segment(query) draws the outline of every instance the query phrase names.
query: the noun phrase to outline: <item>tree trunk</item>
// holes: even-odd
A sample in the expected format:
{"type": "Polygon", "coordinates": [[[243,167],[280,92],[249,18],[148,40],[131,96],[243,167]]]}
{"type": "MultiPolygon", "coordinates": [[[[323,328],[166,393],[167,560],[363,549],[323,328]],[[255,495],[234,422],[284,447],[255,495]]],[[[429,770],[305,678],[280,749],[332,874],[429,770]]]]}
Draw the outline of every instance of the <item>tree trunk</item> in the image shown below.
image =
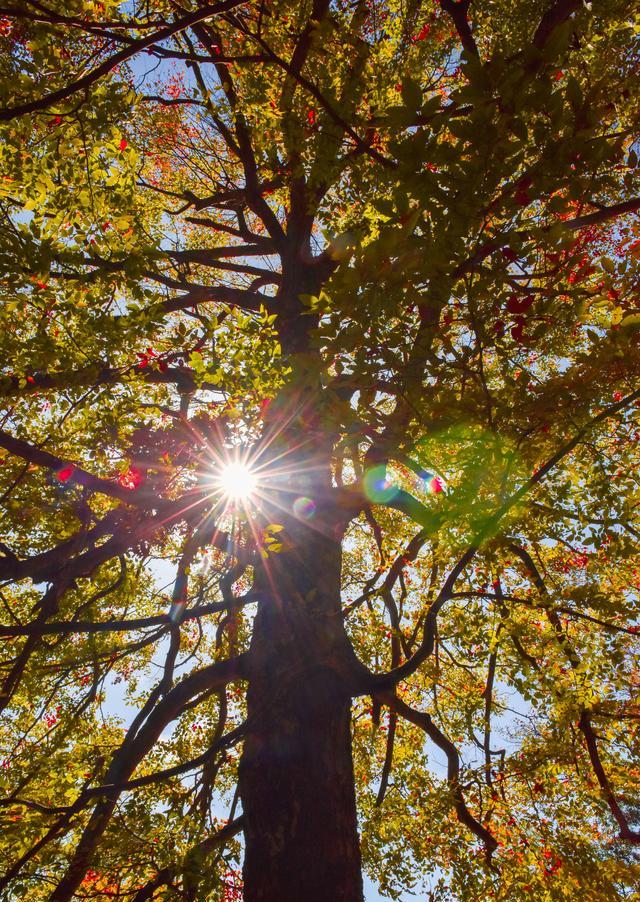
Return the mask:
{"type": "Polygon", "coordinates": [[[248,902],[362,902],[363,894],[351,747],[350,714],[351,692],[349,648],[340,615],[340,546],[318,510],[318,521],[306,525],[287,518],[285,537],[289,550],[268,557],[259,580],[264,587],[252,637],[250,678],[247,699],[250,728],[240,764],[239,782],[245,822],[244,899],[248,902]]]}

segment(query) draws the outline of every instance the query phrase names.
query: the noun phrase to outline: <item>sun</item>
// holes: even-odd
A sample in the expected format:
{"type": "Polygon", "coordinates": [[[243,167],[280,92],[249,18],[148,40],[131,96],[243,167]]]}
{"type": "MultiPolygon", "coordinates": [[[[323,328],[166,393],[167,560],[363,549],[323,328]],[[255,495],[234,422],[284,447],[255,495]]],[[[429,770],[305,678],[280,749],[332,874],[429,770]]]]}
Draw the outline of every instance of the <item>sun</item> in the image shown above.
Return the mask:
{"type": "Polygon", "coordinates": [[[239,462],[232,462],[223,466],[218,478],[218,483],[223,494],[230,500],[248,500],[256,491],[258,484],[258,478],[249,465],[239,462]]]}

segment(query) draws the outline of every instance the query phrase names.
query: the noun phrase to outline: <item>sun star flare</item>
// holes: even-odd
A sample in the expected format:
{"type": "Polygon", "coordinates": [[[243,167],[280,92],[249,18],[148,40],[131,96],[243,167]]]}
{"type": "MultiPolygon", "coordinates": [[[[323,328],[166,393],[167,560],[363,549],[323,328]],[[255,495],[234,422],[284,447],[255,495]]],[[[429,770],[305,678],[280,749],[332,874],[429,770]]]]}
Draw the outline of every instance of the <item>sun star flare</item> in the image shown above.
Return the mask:
{"type": "Polygon", "coordinates": [[[218,477],[218,482],[221,492],[231,501],[247,501],[255,493],[258,486],[258,480],[257,476],[251,467],[245,463],[235,461],[224,465],[218,477]]]}

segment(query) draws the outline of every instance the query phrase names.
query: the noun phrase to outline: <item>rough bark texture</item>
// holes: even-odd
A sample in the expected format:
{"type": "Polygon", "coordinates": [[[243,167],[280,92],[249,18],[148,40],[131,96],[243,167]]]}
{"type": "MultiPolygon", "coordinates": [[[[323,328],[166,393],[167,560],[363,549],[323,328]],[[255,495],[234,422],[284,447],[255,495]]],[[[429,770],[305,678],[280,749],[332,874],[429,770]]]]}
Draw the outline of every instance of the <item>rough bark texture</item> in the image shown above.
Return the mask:
{"type": "Polygon", "coordinates": [[[339,606],[340,588],[340,543],[320,506],[314,523],[302,524],[294,520],[286,520],[287,551],[269,558],[260,577],[265,592],[255,621],[251,652],[251,668],[247,700],[251,727],[240,765],[240,790],[245,820],[244,895],[246,902],[361,902],[363,894],[351,747],[350,713],[352,669],[339,606]]]}

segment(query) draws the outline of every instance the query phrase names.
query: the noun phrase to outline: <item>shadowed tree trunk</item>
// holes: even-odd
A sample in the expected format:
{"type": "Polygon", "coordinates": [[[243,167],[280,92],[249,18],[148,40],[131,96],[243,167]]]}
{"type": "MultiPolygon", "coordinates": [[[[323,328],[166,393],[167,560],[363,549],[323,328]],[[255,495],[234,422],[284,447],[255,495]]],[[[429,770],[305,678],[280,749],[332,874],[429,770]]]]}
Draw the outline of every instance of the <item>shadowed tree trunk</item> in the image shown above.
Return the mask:
{"type": "Polygon", "coordinates": [[[288,488],[318,500],[317,509],[308,523],[273,513],[284,526],[284,551],[269,556],[256,580],[263,594],[254,626],[247,700],[250,726],[240,765],[239,781],[245,821],[244,899],[249,902],[361,902],[363,895],[351,745],[350,712],[354,667],[340,612],[341,535],[336,535],[336,517],[321,504],[329,479],[329,467],[318,459],[322,452],[317,446],[305,460],[298,459],[291,472],[305,474],[290,481],[288,488]]]}

